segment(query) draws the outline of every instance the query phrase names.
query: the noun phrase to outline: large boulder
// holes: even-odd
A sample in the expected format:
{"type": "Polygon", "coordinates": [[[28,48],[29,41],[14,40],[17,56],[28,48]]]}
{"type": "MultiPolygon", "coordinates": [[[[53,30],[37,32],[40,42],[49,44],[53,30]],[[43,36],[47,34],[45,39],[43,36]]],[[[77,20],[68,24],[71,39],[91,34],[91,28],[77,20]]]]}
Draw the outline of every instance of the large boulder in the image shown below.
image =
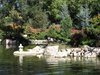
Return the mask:
{"type": "Polygon", "coordinates": [[[47,46],[45,51],[45,55],[55,56],[57,53],[59,49],[59,48],[58,44],[57,46],[47,46]]]}
{"type": "Polygon", "coordinates": [[[37,54],[43,54],[44,52],[44,48],[43,48],[39,46],[34,47],[36,48],[30,49],[29,50],[29,51],[34,53],[37,54]]]}

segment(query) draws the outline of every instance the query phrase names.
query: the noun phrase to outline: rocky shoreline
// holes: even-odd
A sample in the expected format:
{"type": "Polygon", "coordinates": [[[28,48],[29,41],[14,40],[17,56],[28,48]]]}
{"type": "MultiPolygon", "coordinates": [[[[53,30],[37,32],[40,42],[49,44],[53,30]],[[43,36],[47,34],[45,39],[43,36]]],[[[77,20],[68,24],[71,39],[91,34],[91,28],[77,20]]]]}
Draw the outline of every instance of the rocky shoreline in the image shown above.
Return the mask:
{"type": "MultiPolygon", "coordinates": [[[[50,54],[51,56],[58,57],[69,57],[67,56],[72,57],[96,57],[100,56],[100,48],[92,47],[90,47],[86,45],[84,47],[80,48],[69,48],[63,49],[59,51],[53,47],[52,50],[52,52],[47,46],[47,51],[46,49],[47,53],[45,54],[50,54]]],[[[57,46],[56,47],[57,49],[57,46]]]]}
{"type": "Polygon", "coordinates": [[[99,48],[94,47],[90,47],[86,45],[85,45],[81,48],[68,48],[59,50],[59,46],[58,45],[56,46],[48,46],[44,48],[40,46],[36,46],[36,47],[32,49],[28,49],[28,51],[24,51],[21,49],[18,50],[20,51],[16,51],[15,50],[14,55],[32,55],[41,57],[42,56],[50,56],[58,58],[71,57],[88,57],[86,58],[91,57],[99,57],[100,55],[100,48],[98,47],[99,48]]]}

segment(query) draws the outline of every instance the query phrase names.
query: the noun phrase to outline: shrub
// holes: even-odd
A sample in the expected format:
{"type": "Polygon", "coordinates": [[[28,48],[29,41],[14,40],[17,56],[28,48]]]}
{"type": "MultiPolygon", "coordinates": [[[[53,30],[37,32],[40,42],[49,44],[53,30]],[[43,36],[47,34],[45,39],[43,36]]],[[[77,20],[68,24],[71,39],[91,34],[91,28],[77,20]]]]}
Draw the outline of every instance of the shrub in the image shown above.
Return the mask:
{"type": "Polygon", "coordinates": [[[44,40],[46,35],[46,32],[41,32],[36,35],[36,39],[39,39],[44,40]]]}
{"type": "Polygon", "coordinates": [[[30,39],[35,39],[33,40],[37,39],[38,41],[38,39],[42,40],[45,39],[46,35],[46,32],[40,32],[38,33],[32,33],[30,37],[30,39]]]}
{"type": "Polygon", "coordinates": [[[72,45],[71,46],[77,47],[81,45],[81,42],[83,38],[83,35],[80,33],[76,33],[72,35],[71,36],[71,41],[68,43],[72,45]]]}
{"type": "Polygon", "coordinates": [[[71,32],[70,34],[70,32],[72,27],[72,21],[70,17],[68,17],[64,18],[61,22],[62,30],[63,36],[64,34],[66,38],[70,37],[71,32]]]}

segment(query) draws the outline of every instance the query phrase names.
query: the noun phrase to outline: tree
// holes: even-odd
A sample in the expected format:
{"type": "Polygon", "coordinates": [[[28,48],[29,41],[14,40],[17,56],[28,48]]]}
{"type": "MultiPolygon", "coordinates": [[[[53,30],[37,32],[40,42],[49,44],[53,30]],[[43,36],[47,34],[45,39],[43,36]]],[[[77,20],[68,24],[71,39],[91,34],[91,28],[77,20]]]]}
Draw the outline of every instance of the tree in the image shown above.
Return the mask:
{"type": "Polygon", "coordinates": [[[90,11],[87,4],[83,5],[85,6],[80,6],[79,13],[78,12],[77,16],[80,21],[81,27],[89,26],[90,13],[90,11]]]}
{"type": "Polygon", "coordinates": [[[36,6],[37,7],[32,7],[34,8],[30,9],[30,12],[28,14],[29,17],[28,22],[31,26],[32,24],[32,27],[37,28],[46,28],[48,25],[48,17],[46,13],[40,8],[36,6]]]}
{"type": "Polygon", "coordinates": [[[98,5],[100,1],[98,0],[70,0],[69,3],[69,10],[71,15],[70,15],[73,20],[73,25],[78,28],[79,28],[83,26],[89,26],[90,24],[89,19],[94,16],[98,11],[99,13],[98,9],[100,6],[98,5]]]}
{"type": "Polygon", "coordinates": [[[65,18],[61,21],[62,31],[64,37],[69,38],[69,37],[71,33],[70,34],[72,26],[72,21],[70,17],[67,17],[65,18]]]}
{"type": "Polygon", "coordinates": [[[100,14],[96,15],[98,16],[93,16],[95,17],[91,18],[90,22],[91,20],[91,27],[89,28],[90,32],[94,34],[94,35],[100,39],[100,14]]]}
{"type": "Polygon", "coordinates": [[[66,37],[67,40],[69,38],[71,33],[70,34],[72,26],[72,21],[69,13],[68,6],[65,2],[62,6],[61,16],[62,18],[61,22],[62,30],[63,37],[66,37]]]}
{"type": "Polygon", "coordinates": [[[67,0],[53,0],[50,7],[50,16],[52,16],[55,21],[58,21],[58,24],[61,19],[60,11],[62,10],[60,10],[62,5],[64,5],[62,4],[67,2],[67,0]]]}
{"type": "Polygon", "coordinates": [[[26,1],[21,0],[20,2],[21,6],[20,10],[21,8],[20,12],[21,10],[21,14],[25,23],[23,24],[28,25],[29,25],[35,28],[46,28],[48,24],[48,17],[45,11],[45,10],[42,9],[43,7],[44,0],[24,0],[26,1]],[[26,9],[27,9],[27,10],[26,11],[26,9]]]}

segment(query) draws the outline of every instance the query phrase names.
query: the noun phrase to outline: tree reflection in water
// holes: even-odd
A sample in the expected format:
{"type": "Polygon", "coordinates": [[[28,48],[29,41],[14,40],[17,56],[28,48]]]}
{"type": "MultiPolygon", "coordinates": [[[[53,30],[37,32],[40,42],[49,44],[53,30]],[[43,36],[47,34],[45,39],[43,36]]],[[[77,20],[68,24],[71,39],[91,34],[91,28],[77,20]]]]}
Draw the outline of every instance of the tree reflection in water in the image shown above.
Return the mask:
{"type": "Polygon", "coordinates": [[[7,49],[6,51],[5,47],[1,46],[0,47],[0,75],[99,75],[100,73],[100,60],[97,58],[69,58],[71,57],[65,58],[58,58],[48,57],[44,57],[40,58],[32,56],[13,56],[13,52],[16,50],[11,49],[7,49]]]}

